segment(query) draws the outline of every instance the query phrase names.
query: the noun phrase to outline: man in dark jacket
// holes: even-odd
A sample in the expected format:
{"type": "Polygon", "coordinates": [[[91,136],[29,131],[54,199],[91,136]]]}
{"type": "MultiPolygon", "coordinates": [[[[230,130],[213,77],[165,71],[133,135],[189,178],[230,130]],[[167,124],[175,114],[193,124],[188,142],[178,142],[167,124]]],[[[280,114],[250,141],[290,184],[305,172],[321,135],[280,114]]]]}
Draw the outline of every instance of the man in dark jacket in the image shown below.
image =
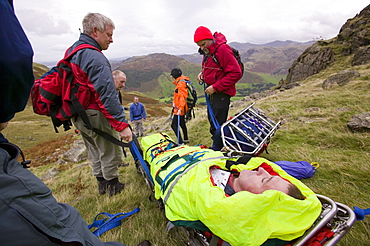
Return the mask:
{"type": "MultiPolygon", "coordinates": [[[[87,84],[91,92],[90,103],[87,108],[86,111],[92,126],[105,132],[109,133],[117,139],[122,139],[128,142],[132,141],[132,133],[128,123],[126,122],[124,111],[117,95],[110,64],[108,60],[100,51],[93,49],[84,49],[79,51],[72,57],[71,62],[72,69],[75,79],[87,84]]],[[[75,126],[80,132],[86,146],[88,157],[91,163],[92,171],[98,182],[99,193],[102,194],[108,193],[110,196],[118,194],[123,189],[125,185],[118,180],[118,167],[122,162],[122,151],[119,145],[114,144],[92,131],[86,128],[83,120],[79,117],[73,121],[75,126]]],[[[69,51],[71,51],[80,44],[89,44],[101,50],[106,50],[113,41],[112,37],[115,26],[113,22],[107,17],[98,13],[88,13],[83,20],[83,32],[80,36],[79,40],[74,43],[69,51]]]]}
{"type": "MultiPolygon", "coordinates": [[[[24,167],[27,162],[18,163],[17,158],[21,152],[18,147],[10,143],[1,134],[0,149],[0,239],[1,245],[14,246],[32,246],[37,245],[50,246],[54,245],[113,246],[124,246],[118,242],[110,242],[104,243],[89,231],[85,222],[78,211],[69,205],[57,202],[53,196],[51,191],[43,182],[24,167]]],[[[0,104],[0,132],[7,126],[7,122],[13,118],[15,113],[23,110],[29,98],[30,89],[33,84],[34,79],[32,71],[32,64],[33,50],[22,28],[15,15],[11,0],[0,0],[0,47],[2,56],[0,58],[0,85],[1,89],[0,104]]]]}
{"type": "MultiPolygon", "coordinates": [[[[213,35],[207,27],[201,26],[196,29],[194,36],[194,41],[199,47],[200,53],[204,55],[202,63],[202,70],[198,77],[198,81],[206,83],[207,87],[205,91],[209,96],[212,111],[219,125],[222,125],[227,119],[230,101],[230,98],[236,95],[236,83],[242,78],[242,72],[237,60],[234,56],[231,48],[227,43],[226,37],[222,33],[216,32],[213,35]]],[[[208,116],[211,127],[210,130],[211,134],[213,135],[217,127],[214,126],[209,116],[208,116]]]]}

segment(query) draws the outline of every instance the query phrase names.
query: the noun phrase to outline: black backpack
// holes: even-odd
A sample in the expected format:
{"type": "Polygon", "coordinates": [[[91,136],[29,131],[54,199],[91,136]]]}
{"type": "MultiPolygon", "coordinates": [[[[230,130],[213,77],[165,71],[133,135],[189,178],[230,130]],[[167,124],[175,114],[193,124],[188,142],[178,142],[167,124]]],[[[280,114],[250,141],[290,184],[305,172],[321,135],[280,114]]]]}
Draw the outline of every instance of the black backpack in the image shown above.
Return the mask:
{"type": "MultiPolygon", "coordinates": [[[[242,72],[242,77],[244,73],[244,65],[242,61],[241,60],[240,54],[238,50],[230,46],[228,46],[232,49],[234,57],[235,57],[240,67],[242,72]]],[[[223,69],[220,65],[215,55],[219,46],[218,46],[215,52],[211,55],[214,62],[220,66],[221,68],[222,69],[223,69]]],[[[228,45],[227,43],[226,45],[228,45]]]]}
{"type": "Polygon", "coordinates": [[[183,80],[187,83],[186,84],[188,91],[188,96],[186,100],[187,102],[188,109],[186,113],[185,114],[185,121],[188,121],[192,119],[193,118],[195,118],[194,109],[195,106],[197,101],[197,94],[196,90],[191,81],[187,80],[183,80]]]}

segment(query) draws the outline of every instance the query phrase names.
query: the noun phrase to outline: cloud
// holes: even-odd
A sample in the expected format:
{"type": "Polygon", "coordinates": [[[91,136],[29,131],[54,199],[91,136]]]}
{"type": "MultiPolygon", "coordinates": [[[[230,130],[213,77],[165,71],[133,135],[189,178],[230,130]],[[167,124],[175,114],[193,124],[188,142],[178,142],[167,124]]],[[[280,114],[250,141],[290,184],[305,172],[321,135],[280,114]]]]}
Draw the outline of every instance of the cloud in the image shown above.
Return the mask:
{"type": "Polygon", "coordinates": [[[56,35],[57,36],[67,33],[71,33],[71,28],[65,20],[57,19],[47,13],[32,9],[20,9],[18,13],[19,18],[22,23],[24,29],[25,29],[30,33],[40,36],[56,35]]]}
{"type": "Polygon", "coordinates": [[[89,12],[99,12],[111,18],[116,26],[113,38],[114,42],[104,54],[109,58],[123,57],[153,53],[184,54],[196,53],[197,48],[193,41],[193,35],[196,28],[201,25],[207,26],[212,31],[218,31],[224,34],[229,42],[253,43],[262,44],[276,40],[311,41],[320,37],[327,39],[337,36],[340,28],[348,18],[352,18],[359,12],[368,5],[368,0],[357,0],[350,3],[333,0],[317,0],[305,1],[287,0],[283,1],[269,0],[232,0],[228,1],[220,0],[180,0],[111,0],[104,4],[101,0],[79,0],[49,1],[46,5],[44,0],[14,0],[16,13],[35,51],[34,61],[39,62],[60,59],[65,49],[78,39],[79,31],[83,17],[89,12]]]}

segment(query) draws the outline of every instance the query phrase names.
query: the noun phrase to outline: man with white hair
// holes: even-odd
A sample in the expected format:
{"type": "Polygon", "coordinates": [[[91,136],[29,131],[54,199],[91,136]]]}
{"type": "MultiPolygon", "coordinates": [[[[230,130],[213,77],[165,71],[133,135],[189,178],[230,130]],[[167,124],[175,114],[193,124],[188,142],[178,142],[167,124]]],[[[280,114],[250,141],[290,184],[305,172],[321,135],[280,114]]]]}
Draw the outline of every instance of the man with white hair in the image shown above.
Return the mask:
{"type": "MultiPolygon", "coordinates": [[[[78,41],[73,44],[69,51],[82,44],[88,44],[97,48],[98,50],[86,48],[79,51],[71,57],[71,65],[75,80],[86,84],[90,90],[90,97],[86,97],[90,101],[85,109],[92,126],[105,132],[110,134],[118,139],[122,139],[128,142],[132,141],[132,133],[128,123],[125,120],[124,111],[117,96],[110,64],[107,58],[102,54],[101,50],[106,50],[113,41],[113,31],[116,27],[110,18],[98,13],[88,13],[83,20],[83,30],[78,41]]],[[[87,128],[81,117],[77,117],[73,122],[75,126],[80,132],[86,146],[89,160],[91,161],[92,171],[98,182],[98,189],[100,194],[108,193],[110,196],[115,195],[124,189],[124,184],[118,181],[118,167],[122,162],[122,151],[120,146],[114,144],[87,128]]],[[[86,98],[77,98],[81,101],[86,101],[86,98]]]]}

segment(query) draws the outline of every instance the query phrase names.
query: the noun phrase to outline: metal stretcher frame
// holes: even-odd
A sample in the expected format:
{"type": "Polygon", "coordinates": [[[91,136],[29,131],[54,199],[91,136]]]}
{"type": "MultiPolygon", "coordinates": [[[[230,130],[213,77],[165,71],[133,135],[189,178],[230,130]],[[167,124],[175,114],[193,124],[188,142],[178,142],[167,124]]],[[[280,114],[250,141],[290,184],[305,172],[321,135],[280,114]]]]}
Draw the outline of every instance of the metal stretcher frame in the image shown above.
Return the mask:
{"type": "MultiPolygon", "coordinates": [[[[280,125],[280,121],[277,123],[274,122],[257,109],[251,104],[222,125],[221,132],[222,140],[224,145],[231,155],[238,154],[242,155],[247,154],[253,155],[258,154],[265,144],[268,144],[271,139],[280,125]],[[226,136],[226,126],[231,130],[231,136],[226,136]],[[252,151],[245,151],[244,146],[252,147],[252,151]],[[251,124],[258,126],[253,130],[251,124]],[[242,140],[237,138],[241,136],[242,140]]],[[[325,238],[322,245],[329,246],[336,245],[340,240],[350,229],[354,225],[356,218],[354,211],[347,206],[322,195],[316,194],[322,205],[322,212],[311,228],[306,231],[304,235],[293,241],[288,245],[297,246],[303,246],[310,239],[318,234],[325,227],[331,230],[334,234],[331,238],[325,238]]],[[[203,232],[195,229],[175,226],[169,221],[167,231],[174,233],[176,237],[182,245],[195,246],[212,246],[216,244],[207,238],[203,232]]],[[[137,150],[137,153],[141,164],[137,171],[142,174],[146,183],[154,195],[154,183],[149,171],[149,167],[137,150]]],[[[160,200],[157,202],[160,209],[164,210],[164,203],[160,200]]],[[[229,245],[226,241],[223,245],[229,245]]],[[[215,239],[219,238],[216,235],[215,239]]]]}
{"type": "MultiPolygon", "coordinates": [[[[340,240],[350,229],[354,224],[356,220],[356,217],[353,211],[346,205],[336,202],[325,196],[317,194],[317,195],[322,204],[322,212],[311,228],[305,232],[306,233],[289,244],[293,246],[304,246],[311,238],[315,236],[325,227],[331,230],[335,234],[330,238],[325,238],[323,242],[325,246],[332,246],[337,244],[340,240]]],[[[181,244],[191,246],[210,246],[215,245],[201,231],[190,228],[171,226],[170,221],[167,230],[171,230],[181,244]]],[[[221,245],[230,246],[226,242],[221,245]]],[[[216,238],[218,242],[218,237],[216,237],[216,238]]]]}
{"type": "Polygon", "coordinates": [[[254,103],[248,106],[226,122],[221,127],[221,136],[223,144],[229,155],[240,154],[245,154],[256,155],[263,148],[266,143],[267,145],[280,125],[280,120],[277,124],[260,111],[253,107],[254,103]]]}

